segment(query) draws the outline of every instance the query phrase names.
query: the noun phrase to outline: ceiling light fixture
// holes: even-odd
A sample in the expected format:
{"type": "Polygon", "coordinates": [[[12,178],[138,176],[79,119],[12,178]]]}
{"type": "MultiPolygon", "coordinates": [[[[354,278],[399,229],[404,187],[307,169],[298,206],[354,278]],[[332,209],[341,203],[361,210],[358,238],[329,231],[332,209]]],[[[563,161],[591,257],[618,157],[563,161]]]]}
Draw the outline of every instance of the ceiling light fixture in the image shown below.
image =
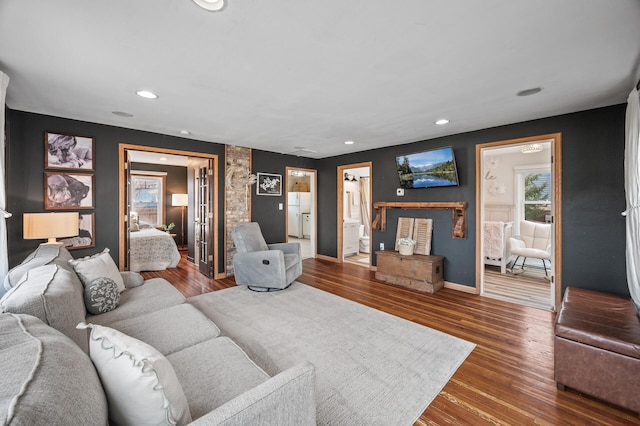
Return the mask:
{"type": "Polygon", "coordinates": [[[532,143],[534,144],[528,144],[524,145],[520,148],[522,153],[527,154],[539,152],[543,149],[542,145],[537,143],[532,143]]]}
{"type": "Polygon", "coordinates": [[[122,117],[129,118],[133,117],[133,114],[128,113],[120,111],[113,111],[112,114],[122,117]]]}
{"type": "Polygon", "coordinates": [[[167,161],[167,158],[165,157],[160,157],[159,160],[162,161],[167,161]]]}
{"type": "Polygon", "coordinates": [[[180,133],[182,135],[190,135],[190,131],[186,130],[180,130],[179,134],[180,133]]]}
{"type": "Polygon", "coordinates": [[[149,99],[155,99],[159,97],[154,93],[150,91],[146,90],[138,90],[136,93],[138,96],[149,99]]]}
{"type": "Polygon", "coordinates": [[[352,145],[356,142],[352,141],[345,141],[344,144],[348,145],[352,145]]]}
{"type": "Polygon", "coordinates": [[[436,125],[444,125],[449,123],[449,121],[450,120],[442,118],[444,119],[439,119],[436,121],[435,122],[436,125]]]}
{"type": "Polygon", "coordinates": [[[536,94],[542,91],[542,87],[534,87],[536,88],[532,88],[519,91],[516,95],[519,96],[528,96],[536,94]]]}
{"type": "Polygon", "coordinates": [[[193,0],[195,4],[208,11],[212,11],[214,12],[219,11],[224,8],[225,4],[225,0],[193,0]]]}

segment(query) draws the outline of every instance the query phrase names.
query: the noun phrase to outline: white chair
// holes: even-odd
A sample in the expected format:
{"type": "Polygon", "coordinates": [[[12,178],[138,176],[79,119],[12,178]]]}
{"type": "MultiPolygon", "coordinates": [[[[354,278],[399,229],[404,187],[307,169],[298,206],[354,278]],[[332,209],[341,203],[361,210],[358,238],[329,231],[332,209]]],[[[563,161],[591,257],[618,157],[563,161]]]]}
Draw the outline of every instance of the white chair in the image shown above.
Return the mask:
{"type": "Polygon", "coordinates": [[[540,223],[523,220],[520,224],[520,239],[509,238],[510,252],[517,257],[511,267],[512,274],[519,258],[523,257],[521,268],[524,272],[524,265],[527,258],[531,258],[540,259],[543,264],[545,272],[545,276],[548,276],[546,261],[551,262],[551,224],[540,223]]]}

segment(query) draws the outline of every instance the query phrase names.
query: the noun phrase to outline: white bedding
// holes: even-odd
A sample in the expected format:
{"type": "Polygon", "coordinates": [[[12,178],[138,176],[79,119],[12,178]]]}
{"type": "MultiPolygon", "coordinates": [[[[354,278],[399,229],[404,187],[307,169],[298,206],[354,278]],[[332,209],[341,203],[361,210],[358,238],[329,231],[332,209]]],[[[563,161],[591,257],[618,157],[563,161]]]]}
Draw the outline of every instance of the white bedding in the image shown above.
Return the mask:
{"type": "Polygon", "coordinates": [[[170,234],[151,227],[142,229],[138,231],[130,233],[129,245],[130,249],[130,259],[129,270],[138,272],[143,271],[156,271],[176,267],[181,257],[174,239],[170,234]]]}

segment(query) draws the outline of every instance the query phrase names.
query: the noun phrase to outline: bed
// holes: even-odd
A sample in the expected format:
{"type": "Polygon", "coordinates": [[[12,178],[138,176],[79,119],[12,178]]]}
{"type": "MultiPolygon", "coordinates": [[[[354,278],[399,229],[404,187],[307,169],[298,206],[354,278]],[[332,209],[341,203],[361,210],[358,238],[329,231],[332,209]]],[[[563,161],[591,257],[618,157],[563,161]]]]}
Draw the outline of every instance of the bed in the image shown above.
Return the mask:
{"type": "Polygon", "coordinates": [[[159,230],[151,226],[140,226],[139,230],[134,232],[130,232],[129,246],[130,250],[130,255],[129,270],[137,272],[144,271],[157,271],[176,267],[181,257],[174,239],[170,234],[159,230]]]}

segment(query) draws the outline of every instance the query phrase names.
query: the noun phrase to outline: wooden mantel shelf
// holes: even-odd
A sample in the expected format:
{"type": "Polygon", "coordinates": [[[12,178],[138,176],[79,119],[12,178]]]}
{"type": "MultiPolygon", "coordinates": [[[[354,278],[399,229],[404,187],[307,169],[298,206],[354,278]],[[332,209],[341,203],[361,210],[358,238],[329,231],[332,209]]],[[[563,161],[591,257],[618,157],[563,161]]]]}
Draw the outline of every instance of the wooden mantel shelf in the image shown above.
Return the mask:
{"type": "Polygon", "coordinates": [[[466,230],[467,202],[374,202],[374,208],[376,211],[376,216],[372,224],[373,230],[386,231],[386,210],[391,208],[408,209],[419,209],[452,210],[453,230],[453,238],[460,239],[466,238],[466,230]]]}

